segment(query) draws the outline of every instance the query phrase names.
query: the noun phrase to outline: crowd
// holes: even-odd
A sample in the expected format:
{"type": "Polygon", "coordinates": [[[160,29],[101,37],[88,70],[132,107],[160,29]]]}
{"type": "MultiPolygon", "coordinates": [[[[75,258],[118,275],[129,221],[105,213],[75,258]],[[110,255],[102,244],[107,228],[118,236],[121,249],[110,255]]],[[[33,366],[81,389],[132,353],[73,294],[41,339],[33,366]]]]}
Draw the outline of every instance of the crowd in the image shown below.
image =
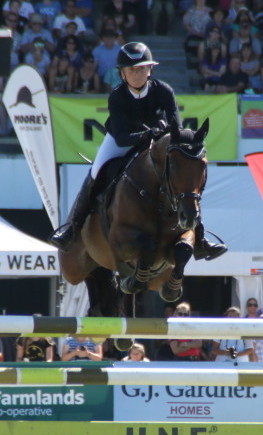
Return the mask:
{"type": "MultiPolygon", "coordinates": [[[[60,351],[56,342],[52,337],[1,337],[0,342],[0,361],[45,361],[49,362],[56,361],[126,361],[204,361],[237,362],[254,362],[263,361],[263,339],[214,339],[209,340],[193,339],[171,339],[155,340],[135,341],[128,351],[119,351],[114,344],[114,340],[109,338],[103,341],[99,341],[84,335],[72,335],[64,339],[60,351]]],[[[164,318],[172,317],[185,318],[193,316],[190,303],[184,301],[177,304],[173,303],[166,303],[164,307],[164,318]]],[[[263,319],[263,309],[258,307],[257,298],[251,297],[246,301],[246,313],[244,317],[249,319],[258,318],[263,319]]],[[[241,312],[238,306],[229,306],[222,316],[229,318],[241,318],[241,312]]]]}
{"type": "MultiPolygon", "coordinates": [[[[22,63],[33,65],[43,77],[50,92],[92,92],[97,93],[110,92],[120,81],[120,77],[115,66],[119,48],[136,34],[159,33],[159,21],[166,22],[166,32],[177,24],[172,19],[176,11],[180,11],[179,15],[182,20],[186,35],[185,47],[186,57],[195,54],[197,61],[197,67],[202,79],[202,86],[205,91],[217,93],[242,92],[247,89],[263,93],[262,29],[263,21],[263,9],[262,2],[255,0],[215,0],[106,0],[100,2],[99,12],[95,7],[95,0],[7,0],[3,3],[0,18],[0,27],[9,29],[12,35],[12,44],[10,70],[22,63]]],[[[7,77],[0,77],[0,90],[4,89],[7,77]]]]}
{"type": "Polygon", "coordinates": [[[209,93],[221,94],[226,93],[263,93],[263,58],[262,54],[263,42],[262,36],[263,16],[263,6],[261,1],[234,0],[213,2],[217,5],[211,8],[206,0],[195,0],[190,8],[183,17],[183,23],[187,33],[185,44],[186,58],[192,56],[196,62],[195,66],[200,75],[202,88],[209,93]]]}

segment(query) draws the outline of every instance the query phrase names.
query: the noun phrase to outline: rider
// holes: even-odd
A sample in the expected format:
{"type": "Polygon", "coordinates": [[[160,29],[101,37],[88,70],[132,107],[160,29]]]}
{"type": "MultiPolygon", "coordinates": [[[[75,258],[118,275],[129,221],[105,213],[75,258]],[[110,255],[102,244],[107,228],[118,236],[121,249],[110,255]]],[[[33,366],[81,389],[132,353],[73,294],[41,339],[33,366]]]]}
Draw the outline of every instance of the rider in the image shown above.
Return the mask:
{"type": "MultiPolygon", "coordinates": [[[[73,213],[70,223],[62,226],[51,235],[49,241],[61,250],[67,251],[76,238],[93,206],[94,196],[94,183],[101,168],[111,158],[125,156],[129,150],[134,147],[139,150],[150,144],[152,139],[159,139],[163,132],[163,124],[170,124],[174,117],[180,127],[182,127],[178,107],[172,88],[164,82],[151,78],[152,67],[158,64],[152,57],[152,53],[146,45],[140,42],[129,42],[121,47],[117,60],[117,65],[122,81],[120,85],[112,91],[108,99],[109,116],[105,124],[107,132],[90,171],[84,182],[73,208],[73,213]]],[[[223,254],[227,249],[223,243],[215,244],[208,241],[204,236],[204,228],[201,222],[196,229],[196,240],[194,254],[196,259],[206,258],[210,260],[223,254]]]]}

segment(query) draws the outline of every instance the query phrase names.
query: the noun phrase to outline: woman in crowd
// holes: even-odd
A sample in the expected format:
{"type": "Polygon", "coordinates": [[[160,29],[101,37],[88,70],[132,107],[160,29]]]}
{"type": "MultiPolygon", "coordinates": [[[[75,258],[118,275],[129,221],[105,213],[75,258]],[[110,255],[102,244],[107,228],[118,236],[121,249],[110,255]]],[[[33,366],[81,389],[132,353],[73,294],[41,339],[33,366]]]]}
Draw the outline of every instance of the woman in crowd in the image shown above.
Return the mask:
{"type": "MultiPolygon", "coordinates": [[[[194,339],[193,340],[187,339],[174,339],[170,341],[170,346],[172,351],[174,355],[174,360],[179,361],[200,361],[201,357],[202,340],[194,339]]],[[[186,302],[181,302],[183,303],[178,304],[176,308],[174,313],[174,317],[191,317],[191,308],[190,304],[186,302]]]]}

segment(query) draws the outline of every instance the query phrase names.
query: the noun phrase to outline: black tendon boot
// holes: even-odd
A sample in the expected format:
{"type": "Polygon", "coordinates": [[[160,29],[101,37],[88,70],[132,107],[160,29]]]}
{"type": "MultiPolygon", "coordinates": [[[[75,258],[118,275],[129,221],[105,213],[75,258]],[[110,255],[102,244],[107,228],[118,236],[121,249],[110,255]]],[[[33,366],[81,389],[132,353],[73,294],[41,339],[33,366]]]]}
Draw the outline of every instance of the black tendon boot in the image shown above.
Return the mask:
{"type": "Polygon", "coordinates": [[[202,223],[200,222],[195,229],[195,238],[196,238],[193,255],[194,255],[195,260],[205,259],[206,260],[212,260],[218,257],[223,254],[227,251],[227,246],[219,239],[222,242],[217,244],[209,242],[204,236],[204,227],[202,223]]]}
{"type": "Polygon", "coordinates": [[[68,251],[70,249],[71,245],[76,239],[79,234],[90,211],[92,206],[92,192],[94,184],[94,181],[91,176],[90,171],[84,182],[78,195],[74,205],[73,214],[70,222],[60,227],[54,232],[53,232],[49,238],[49,243],[58,248],[64,251],[68,251]]]}

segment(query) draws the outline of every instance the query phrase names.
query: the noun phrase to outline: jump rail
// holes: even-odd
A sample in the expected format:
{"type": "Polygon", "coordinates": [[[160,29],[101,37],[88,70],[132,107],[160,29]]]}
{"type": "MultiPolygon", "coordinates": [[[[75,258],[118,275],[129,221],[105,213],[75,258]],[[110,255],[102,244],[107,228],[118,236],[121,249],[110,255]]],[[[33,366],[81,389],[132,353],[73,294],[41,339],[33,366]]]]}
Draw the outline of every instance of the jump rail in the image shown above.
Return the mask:
{"type": "Polygon", "coordinates": [[[5,386],[11,386],[17,384],[21,386],[44,385],[164,385],[177,386],[181,385],[204,386],[263,386],[263,364],[259,364],[255,369],[250,368],[250,364],[256,365],[252,363],[240,363],[237,368],[224,362],[225,367],[214,362],[203,364],[190,362],[192,363],[183,366],[174,362],[170,365],[168,364],[164,367],[156,362],[140,363],[140,367],[135,363],[127,362],[115,363],[113,367],[88,367],[88,363],[85,368],[75,366],[71,368],[34,368],[33,370],[30,363],[28,368],[10,367],[1,367],[0,372],[0,385],[5,386]]]}
{"type": "Polygon", "coordinates": [[[151,339],[170,338],[180,338],[191,339],[195,338],[206,339],[222,338],[229,339],[263,338],[263,320],[259,319],[229,318],[137,318],[72,317],[53,317],[45,316],[41,317],[27,316],[13,316],[5,315],[0,317],[0,336],[46,336],[61,337],[74,334],[86,335],[91,337],[132,338],[147,338],[151,339]]]}

